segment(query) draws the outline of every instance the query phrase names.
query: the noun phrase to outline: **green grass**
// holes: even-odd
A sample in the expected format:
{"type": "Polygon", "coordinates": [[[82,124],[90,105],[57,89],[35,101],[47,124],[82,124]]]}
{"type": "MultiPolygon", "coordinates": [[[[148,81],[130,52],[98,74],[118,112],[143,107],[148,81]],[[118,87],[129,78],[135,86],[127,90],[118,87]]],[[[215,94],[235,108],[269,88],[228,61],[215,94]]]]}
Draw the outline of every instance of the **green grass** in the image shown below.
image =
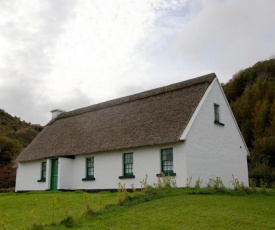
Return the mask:
{"type": "Polygon", "coordinates": [[[275,196],[270,196],[256,195],[237,197],[239,196],[219,195],[181,195],[154,200],[148,203],[145,203],[120,210],[120,212],[112,212],[104,215],[95,217],[91,222],[86,222],[82,229],[275,229],[275,196]]]}
{"type": "Polygon", "coordinates": [[[88,202],[91,207],[97,210],[109,203],[117,204],[117,195],[113,193],[105,192],[94,194],[89,194],[82,192],[31,192],[22,194],[8,193],[4,193],[0,194],[0,230],[5,229],[4,225],[7,230],[20,229],[29,229],[36,222],[40,224],[49,224],[53,222],[53,213],[54,215],[54,221],[57,223],[68,216],[73,216],[77,218],[80,218],[86,210],[86,203],[88,202]],[[55,207],[52,206],[55,201],[55,207]]]}
{"type": "MultiPolygon", "coordinates": [[[[55,221],[57,223],[69,216],[73,216],[75,225],[73,229],[253,229],[275,229],[275,192],[271,191],[263,193],[255,193],[247,195],[240,195],[232,192],[221,194],[214,193],[208,194],[190,194],[189,190],[170,189],[158,191],[158,198],[145,202],[140,199],[133,201],[124,202],[123,205],[117,205],[119,200],[117,193],[107,193],[87,194],[83,192],[46,192],[18,194],[0,194],[0,224],[0,229],[30,229],[34,222],[32,213],[32,210],[38,210],[35,212],[38,224],[48,224],[44,229],[69,229],[62,225],[51,226],[53,209],[52,204],[55,199],[56,203],[54,210],[56,214],[55,221]],[[97,214],[85,215],[86,207],[87,203],[97,214]],[[108,208],[103,209],[108,204],[114,204],[108,208]]],[[[201,193],[208,193],[207,190],[198,192],[201,193]]]]}

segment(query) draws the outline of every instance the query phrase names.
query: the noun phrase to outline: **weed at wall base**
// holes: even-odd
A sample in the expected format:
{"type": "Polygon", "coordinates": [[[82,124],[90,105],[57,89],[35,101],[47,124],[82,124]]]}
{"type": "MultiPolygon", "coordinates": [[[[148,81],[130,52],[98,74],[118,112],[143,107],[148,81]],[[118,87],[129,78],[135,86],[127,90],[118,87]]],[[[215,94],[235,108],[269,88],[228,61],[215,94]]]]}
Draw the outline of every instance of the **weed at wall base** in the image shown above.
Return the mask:
{"type": "Polygon", "coordinates": [[[195,188],[198,189],[202,188],[201,187],[201,185],[203,181],[204,180],[200,179],[200,177],[196,180],[195,184],[195,188]]]}
{"type": "Polygon", "coordinates": [[[209,182],[207,184],[207,188],[214,189],[214,190],[222,192],[226,190],[226,189],[220,177],[216,177],[215,179],[209,179],[209,182]]]}
{"type": "Polygon", "coordinates": [[[187,188],[191,188],[192,176],[191,177],[186,179],[186,186],[187,188]]]}

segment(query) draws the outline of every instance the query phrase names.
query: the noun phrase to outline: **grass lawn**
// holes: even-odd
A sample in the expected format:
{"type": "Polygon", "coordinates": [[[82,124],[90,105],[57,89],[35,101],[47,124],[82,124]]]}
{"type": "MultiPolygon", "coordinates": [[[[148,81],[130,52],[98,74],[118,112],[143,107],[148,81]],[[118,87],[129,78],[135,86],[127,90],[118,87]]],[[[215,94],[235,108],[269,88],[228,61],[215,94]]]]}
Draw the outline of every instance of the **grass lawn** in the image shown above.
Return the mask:
{"type": "Polygon", "coordinates": [[[246,196],[212,195],[183,195],[181,196],[176,196],[159,199],[120,210],[119,212],[111,212],[102,216],[97,216],[89,222],[86,222],[82,229],[251,229],[275,229],[275,196],[254,195],[246,196]]]}
{"type": "Polygon", "coordinates": [[[0,193],[0,230],[5,229],[4,225],[7,230],[28,229],[35,223],[44,224],[48,224],[53,222],[59,222],[67,216],[69,215],[80,218],[86,210],[86,205],[89,204],[96,210],[101,208],[110,203],[117,203],[117,196],[115,193],[103,192],[95,194],[91,194],[77,191],[79,192],[32,192],[19,194],[13,193],[0,193]]]}
{"type": "MultiPolygon", "coordinates": [[[[53,210],[55,214],[55,222],[59,222],[69,215],[73,216],[76,223],[74,229],[164,229],[271,229],[275,229],[275,193],[271,192],[266,194],[234,195],[224,194],[194,195],[186,193],[186,191],[173,189],[168,192],[161,198],[142,203],[136,205],[124,206],[114,206],[101,214],[85,216],[86,205],[90,205],[94,210],[98,210],[102,208],[107,204],[118,204],[118,197],[116,193],[107,193],[87,194],[83,192],[46,192],[18,194],[0,194],[0,221],[2,229],[29,229],[36,220],[41,224],[48,224],[52,222],[53,218],[53,210]]],[[[48,226],[43,229],[68,229],[62,225],[56,226],[48,226]]]]}

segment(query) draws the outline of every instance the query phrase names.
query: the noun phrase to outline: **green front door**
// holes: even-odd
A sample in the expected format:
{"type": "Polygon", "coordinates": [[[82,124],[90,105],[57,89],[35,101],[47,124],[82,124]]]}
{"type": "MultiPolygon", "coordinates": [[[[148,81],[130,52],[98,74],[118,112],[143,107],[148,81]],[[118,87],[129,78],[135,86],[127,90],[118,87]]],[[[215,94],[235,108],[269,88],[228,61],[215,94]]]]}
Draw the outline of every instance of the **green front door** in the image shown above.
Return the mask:
{"type": "Polygon", "coordinates": [[[57,190],[58,176],[58,159],[52,159],[51,164],[51,175],[50,190],[57,190]]]}

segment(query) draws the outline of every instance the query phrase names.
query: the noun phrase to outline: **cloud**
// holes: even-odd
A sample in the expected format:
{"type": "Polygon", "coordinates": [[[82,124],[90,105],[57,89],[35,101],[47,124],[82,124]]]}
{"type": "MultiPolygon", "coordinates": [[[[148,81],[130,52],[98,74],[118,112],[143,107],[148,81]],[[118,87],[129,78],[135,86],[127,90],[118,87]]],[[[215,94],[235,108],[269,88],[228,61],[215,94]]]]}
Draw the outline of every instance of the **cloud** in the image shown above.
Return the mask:
{"type": "Polygon", "coordinates": [[[57,108],[62,110],[68,111],[76,109],[80,107],[84,107],[93,104],[93,100],[87,95],[77,88],[70,91],[66,97],[62,98],[58,101],[54,101],[32,93],[32,87],[28,84],[13,84],[15,85],[4,86],[0,86],[0,99],[1,105],[0,109],[3,109],[9,113],[11,111],[23,120],[27,121],[27,122],[31,121],[32,123],[44,125],[50,121],[51,117],[50,111],[57,108]],[[1,107],[4,103],[5,107],[1,107]]]}
{"type": "Polygon", "coordinates": [[[78,108],[81,107],[89,106],[89,105],[93,104],[93,99],[92,99],[87,95],[77,88],[75,88],[69,92],[68,95],[64,95],[64,97],[57,101],[53,101],[49,102],[49,106],[51,107],[51,111],[53,109],[61,109],[67,111],[73,110],[78,108]]]}
{"type": "Polygon", "coordinates": [[[0,37],[4,44],[3,52],[0,59],[0,75],[1,90],[0,101],[1,106],[10,113],[15,114],[19,114],[27,120],[31,120],[37,122],[45,123],[45,119],[37,119],[37,109],[40,113],[39,101],[43,101],[45,93],[43,85],[47,80],[46,76],[53,70],[52,56],[54,55],[54,50],[55,42],[59,36],[63,33],[65,23],[74,15],[72,10],[74,5],[73,1],[62,0],[54,1],[46,1],[41,4],[36,1],[24,2],[16,0],[5,3],[1,1],[0,18],[0,24],[1,32],[0,37]]]}
{"type": "Polygon", "coordinates": [[[60,0],[38,1],[34,0],[24,1],[16,0],[0,1],[0,91],[0,104],[2,109],[23,119],[31,122],[45,124],[50,118],[50,110],[57,108],[69,110],[146,90],[180,81],[212,72],[216,72],[222,82],[228,81],[235,72],[260,60],[264,60],[274,54],[275,38],[275,31],[272,23],[275,4],[273,0],[267,0],[263,3],[259,0],[242,1],[216,0],[208,1],[202,0],[60,0]]]}
{"type": "Polygon", "coordinates": [[[258,61],[267,59],[275,50],[275,30],[273,24],[271,23],[274,19],[275,2],[271,0],[263,2],[259,0],[245,1],[223,1],[215,0],[210,3],[207,1],[196,1],[196,8],[190,3],[190,11],[193,16],[181,33],[176,44],[175,49],[180,51],[185,61],[191,64],[191,68],[206,67],[215,69],[221,79],[223,80],[227,79],[240,69],[253,64],[258,61]]]}
{"type": "MultiPolygon", "coordinates": [[[[80,87],[83,92],[90,95],[97,101],[103,101],[120,95],[120,89],[127,85],[142,85],[155,80],[153,75],[147,74],[153,66],[151,58],[147,58],[155,44],[156,40],[166,33],[167,28],[162,31],[163,25],[160,21],[156,22],[161,17],[167,15],[167,19],[172,17],[171,10],[182,5],[184,1],[153,0],[151,1],[144,0],[138,1],[104,1],[82,1],[75,9],[75,18],[66,29],[58,42],[56,53],[54,58],[55,68],[53,72],[50,76],[46,86],[54,97],[57,98],[76,85],[80,87]],[[58,90],[59,85],[63,85],[64,90],[58,90]],[[157,26],[161,30],[155,30],[157,26]]],[[[171,19],[168,24],[173,24],[171,19]]]]}

